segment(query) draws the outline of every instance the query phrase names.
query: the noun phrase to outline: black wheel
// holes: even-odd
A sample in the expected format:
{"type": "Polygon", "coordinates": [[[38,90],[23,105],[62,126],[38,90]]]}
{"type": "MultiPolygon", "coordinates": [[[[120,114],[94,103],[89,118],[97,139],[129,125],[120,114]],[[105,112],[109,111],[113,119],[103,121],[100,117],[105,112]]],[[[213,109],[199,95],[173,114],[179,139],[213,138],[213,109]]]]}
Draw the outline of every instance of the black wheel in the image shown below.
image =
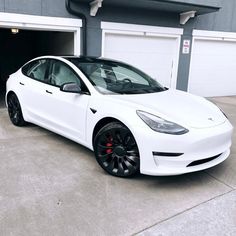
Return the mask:
{"type": "Polygon", "coordinates": [[[120,177],[129,177],[139,172],[139,167],[140,161],[138,147],[134,138],[132,134],[129,129],[120,123],[116,122],[112,122],[103,127],[98,133],[95,138],[94,143],[94,150],[97,161],[102,168],[107,172],[112,175],[120,177]]]}
{"type": "Polygon", "coordinates": [[[14,125],[19,126],[23,126],[27,123],[24,120],[22,113],[21,107],[18,99],[16,95],[17,94],[11,93],[13,94],[10,94],[7,100],[8,108],[8,113],[11,121],[14,125]]]}

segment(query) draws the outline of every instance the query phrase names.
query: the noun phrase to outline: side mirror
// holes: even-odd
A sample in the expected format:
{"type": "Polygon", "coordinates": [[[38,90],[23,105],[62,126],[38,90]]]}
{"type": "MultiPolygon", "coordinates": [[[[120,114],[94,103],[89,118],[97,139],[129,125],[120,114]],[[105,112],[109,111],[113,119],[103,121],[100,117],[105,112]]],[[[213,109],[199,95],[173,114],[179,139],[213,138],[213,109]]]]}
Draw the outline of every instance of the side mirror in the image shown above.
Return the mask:
{"type": "Polygon", "coordinates": [[[76,93],[80,94],[81,93],[81,89],[79,85],[75,83],[67,83],[62,85],[61,84],[60,90],[64,92],[72,93],[76,93]]]}

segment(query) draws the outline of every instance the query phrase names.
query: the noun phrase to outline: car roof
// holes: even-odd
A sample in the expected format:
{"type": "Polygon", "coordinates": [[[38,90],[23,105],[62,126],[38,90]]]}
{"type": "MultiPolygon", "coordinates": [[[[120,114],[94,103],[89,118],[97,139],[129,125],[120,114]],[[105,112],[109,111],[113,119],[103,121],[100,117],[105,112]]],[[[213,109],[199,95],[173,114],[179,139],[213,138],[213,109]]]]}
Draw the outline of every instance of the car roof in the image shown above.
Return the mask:
{"type": "Polygon", "coordinates": [[[123,62],[118,60],[114,60],[109,58],[100,57],[86,56],[61,56],[61,57],[70,61],[72,61],[74,59],[78,61],[79,62],[86,62],[90,63],[103,62],[108,62],[121,63],[125,63],[123,62]]]}
{"type": "Polygon", "coordinates": [[[30,61],[25,64],[27,64],[32,61],[39,59],[63,59],[73,63],[77,62],[80,63],[80,62],[87,63],[110,63],[121,64],[125,64],[129,66],[132,66],[124,62],[120,61],[102,57],[85,56],[67,55],[44,55],[46,56],[41,56],[33,59],[30,61]]]}

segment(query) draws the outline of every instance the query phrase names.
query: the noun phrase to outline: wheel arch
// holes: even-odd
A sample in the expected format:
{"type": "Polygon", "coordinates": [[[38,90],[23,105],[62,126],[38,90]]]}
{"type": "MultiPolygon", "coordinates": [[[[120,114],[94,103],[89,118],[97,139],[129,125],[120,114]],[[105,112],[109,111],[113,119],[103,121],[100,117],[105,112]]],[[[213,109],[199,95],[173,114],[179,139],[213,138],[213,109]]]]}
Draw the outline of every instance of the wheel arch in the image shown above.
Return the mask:
{"type": "Polygon", "coordinates": [[[15,94],[19,101],[21,107],[22,115],[24,119],[24,120],[28,122],[28,120],[26,116],[25,107],[24,109],[24,104],[22,104],[22,96],[21,98],[20,93],[17,92],[12,90],[11,90],[7,91],[7,92],[5,96],[5,102],[7,109],[8,107],[8,101],[9,97],[13,94],[15,94]]]}
{"type": "Polygon", "coordinates": [[[13,94],[14,94],[18,97],[16,93],[14,91],[10,90],[10,92],[9,90],[5,96],[5,100],[7,108],[8,106],[7,102],[10,95],[13,94]]]}
{"type": "Polygon", "coordinates": [[[130,130],[128,126],[118,119],[113,117],[105,117],[101,119],[96,123],[96,124],[93,130],[92,139],[92,144],[94,147],[94,140],[97,134],[101,128],[108,124],[112,122],[118,122],[125,126],[130,130]]]}
{"type": "Polygon", "coordinates": [[[10,90],[11,91],[7,91],[7,93],[5,97],[7,109],[8,109],[8,113],[11,121],[15,126],[25,126],[26,124],[22,110],[22,108],[19,99],[17,95],[14,91],[10,90]]]}

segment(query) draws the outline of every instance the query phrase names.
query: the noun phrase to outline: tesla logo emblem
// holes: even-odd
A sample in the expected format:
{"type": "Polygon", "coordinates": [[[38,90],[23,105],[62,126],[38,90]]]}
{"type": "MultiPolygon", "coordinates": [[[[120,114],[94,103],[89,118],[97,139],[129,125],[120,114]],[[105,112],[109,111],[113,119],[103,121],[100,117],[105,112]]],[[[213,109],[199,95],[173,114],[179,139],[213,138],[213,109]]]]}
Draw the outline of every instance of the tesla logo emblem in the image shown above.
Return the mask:
{"type": "Polygon", "coordinates": [[[209,121],[214,121],[214,119],[212,118],[208,118],[209,121]]]}

